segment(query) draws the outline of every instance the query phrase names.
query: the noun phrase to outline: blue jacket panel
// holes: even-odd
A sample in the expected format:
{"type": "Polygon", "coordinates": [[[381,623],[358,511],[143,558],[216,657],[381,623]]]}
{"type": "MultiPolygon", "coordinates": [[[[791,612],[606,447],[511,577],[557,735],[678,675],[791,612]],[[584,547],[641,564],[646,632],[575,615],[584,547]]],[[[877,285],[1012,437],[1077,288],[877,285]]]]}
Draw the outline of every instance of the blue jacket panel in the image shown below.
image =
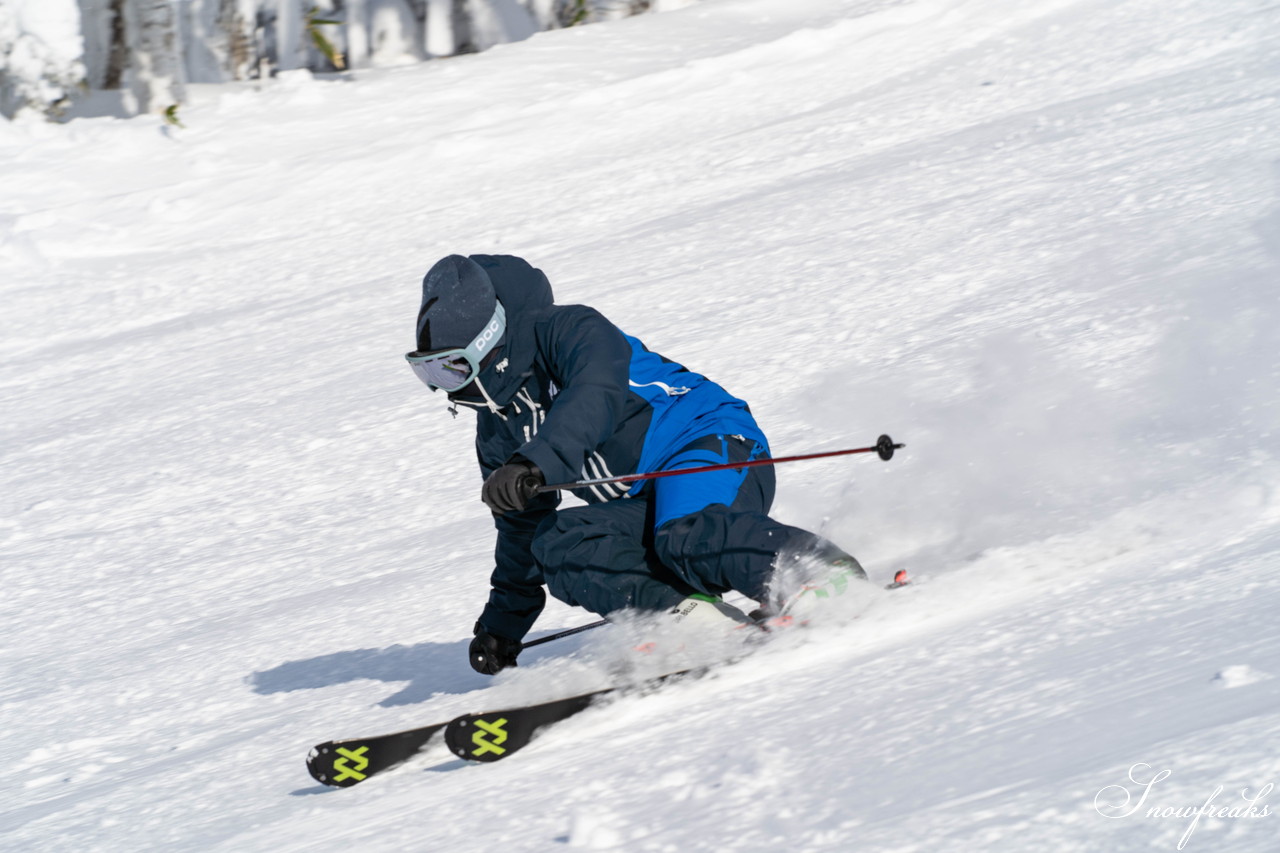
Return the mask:
{"type": "MultiPolygon", "coordinates": [[[[659,471],[672,456],[695,439],[712,434],[735,434],[768,445],[744,401],[730,395],[717,384],[647,349],[637,338],[625,336],[633,351],[628,379],[631,393],[640,399],[652,412],[637,466],[638,471],[659,471]]],[[[647,486],[642,482],[633,485],[628,494],[635,496],[647,486]]]]}

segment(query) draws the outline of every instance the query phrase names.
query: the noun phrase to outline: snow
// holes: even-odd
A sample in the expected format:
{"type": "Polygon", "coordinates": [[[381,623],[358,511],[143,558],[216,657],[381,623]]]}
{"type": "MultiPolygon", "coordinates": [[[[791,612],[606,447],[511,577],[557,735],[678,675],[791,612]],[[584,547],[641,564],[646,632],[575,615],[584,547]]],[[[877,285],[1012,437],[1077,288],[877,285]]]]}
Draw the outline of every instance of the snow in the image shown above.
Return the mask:
{"type": "MultiPolygon", "coordinates": [[[[1280,719],[1278,424],[1280,420],[1280,8],[1253,0],[983,0],[711,0],[664,14],[545,33],[477,55],[322,80],[302,71],[254,84],[193,87],[179,130],[153,117],[0,124],[0,346],[4,483],[0,517],[0,732],[6,768],[0,838],[4,850],[504,850],[1107,851],[1276,849],[1280,719]],[[449,252],[516,252],[548,271],[561,303],[588,302],[656,349],[707,373],[750,402],[779,455],[868,445],[883,431],[908,445],[893,461],[842,457],[779,468],[778,517],[822,531],[858,555],[879,583],[904,566],[918,579],[851,620],[832,618],[705,678],[587,711],[508,761],[473,768],[437,749],[353,789],[326,791],[302,767],[314,742],[389,731],[603,682],[628,633],[603,629],[528,651],[520,669],[491,680],[470,671],[464,651],[487,589],[492,527],[477,494],[469,416],[456,420],[404,368],[422,272],[449,252]]],[[[588,622],[589,614],[553,605],[536,633],[588,622]]]]}

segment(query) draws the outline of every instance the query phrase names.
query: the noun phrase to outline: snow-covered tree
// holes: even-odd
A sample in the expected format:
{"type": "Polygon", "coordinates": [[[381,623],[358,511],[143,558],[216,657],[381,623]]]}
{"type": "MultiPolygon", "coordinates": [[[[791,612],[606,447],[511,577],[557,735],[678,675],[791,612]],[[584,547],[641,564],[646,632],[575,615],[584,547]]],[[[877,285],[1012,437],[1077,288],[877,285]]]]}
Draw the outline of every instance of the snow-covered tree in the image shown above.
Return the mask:
{"type": "Polygon", "coordinates": [[[67,106],[73,93],[85,82],[85,68],[81,60],[80,16],[74,0],[0,0],[0,114],[10,119],[24,110],[55,117],[67,106]]]}
{"type": "Polygon", "coordinates": [[[80,89],[123,91],[120,104],[126,113],[162,112],[183,100],[186,82],[223,83],[301,68],[322,71],[406,63],[486,49],[497,44],[525,39],[536,32],[647,11],[652,0],[0,0],[0,113],[8,118],[25,109],[56,117],[80,89]]]}
{"type": "Polygon", "coordinates": [[[129,38],[130,58],[128,73],[129,87],[137,101],[139,112],[161,112],[184,99],[186,81],[175,4],[170,0],[123,0],[123,5],[134,14],[127,29],[129,38]]]}
{"type": "Polygon", "coordinates": [[[260,63],[264,56],[259,31],[259,24],[261,0],[186,0],[179,7],[179,22],[183,40],[186,77],[189,82],[205,82],[216,83],[248,79],[258,73],[260,63]]]}
{"type": "Polygon", "coordinates": [[[178,6],[171,0],[79,0],[84,36],[84,54],[90,86],[95,89],[112,90],[120,89],[126,92],[126,108],[131,112],[161,112],[183,99],[187,75],[184,65],[183,34],[179,26],[178,6]]]}

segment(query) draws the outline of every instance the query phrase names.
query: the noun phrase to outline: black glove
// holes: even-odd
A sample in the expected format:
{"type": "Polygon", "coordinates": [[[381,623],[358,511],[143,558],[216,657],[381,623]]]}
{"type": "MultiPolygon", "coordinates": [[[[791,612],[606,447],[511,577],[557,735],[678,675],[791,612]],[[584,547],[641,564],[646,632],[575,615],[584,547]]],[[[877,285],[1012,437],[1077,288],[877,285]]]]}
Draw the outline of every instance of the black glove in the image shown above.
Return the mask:
{"type": "Polygon", "coordinates": [[[537,467],[526,461],[519,461],[506,464],[493,471],[485,481],[482,490],[481,498],[496,516],[510,512],[523,510],[531,499],[538,494],[538,488],[545,484],[545,479],[537,467]]]}
{"type": "Polygon", "coordinates": [[[493,675],[505,668],[517,666],[516,659],[523,647],[521,642],[490,634],[477,622],[474,630],[475,636],[469,647],[469,658],[472,668],[483,674],[493,675]]]}

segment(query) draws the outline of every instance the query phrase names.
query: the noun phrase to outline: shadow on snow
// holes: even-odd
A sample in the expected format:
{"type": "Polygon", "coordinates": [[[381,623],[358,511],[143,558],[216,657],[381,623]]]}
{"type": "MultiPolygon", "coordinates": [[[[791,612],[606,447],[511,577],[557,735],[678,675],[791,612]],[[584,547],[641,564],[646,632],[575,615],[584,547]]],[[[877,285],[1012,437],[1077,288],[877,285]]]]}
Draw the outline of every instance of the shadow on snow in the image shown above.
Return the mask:
{"type": "MultiPolygon", "coordinates": [[[[490,678],[473,671],[468,664],[467,655],[470,638],[453,642],[426,642],[408,646],[396,645],[380,649],[361,649],[338,652],[307,659],[287,662],[270,669],[253,673],[248,680],[254,691],[264,695],[308,689],[318,689],[359,680],[374,680],[399,684],[407,682],[402,689],[378,702],[379,706],[388,707],[420,703],[439,693],[463,693],[486,687],[491,683],[490,678]]],[[[519,661],[525,667],[542,658],[568,653],[579,647],[582,641],[578,636],[524,652],[519,661]]]]}
{"type": "Polygon", "coordinates": [[[401,690],[379,702],[380,706],[388,707],[422,702],[437,693],[465,692],[485,685],[489,679],[471,670],[467,662],[468,639],[448,643],[426,642],[408,646],[396,645],[381,649],[362,649],[338,652],[308,659],[287,662],[271,669],[253,673],[248,682],[258,694],[271,694],[306,689],[316,689],[364,679],[396,683],[408,682],[401,690]]]}

